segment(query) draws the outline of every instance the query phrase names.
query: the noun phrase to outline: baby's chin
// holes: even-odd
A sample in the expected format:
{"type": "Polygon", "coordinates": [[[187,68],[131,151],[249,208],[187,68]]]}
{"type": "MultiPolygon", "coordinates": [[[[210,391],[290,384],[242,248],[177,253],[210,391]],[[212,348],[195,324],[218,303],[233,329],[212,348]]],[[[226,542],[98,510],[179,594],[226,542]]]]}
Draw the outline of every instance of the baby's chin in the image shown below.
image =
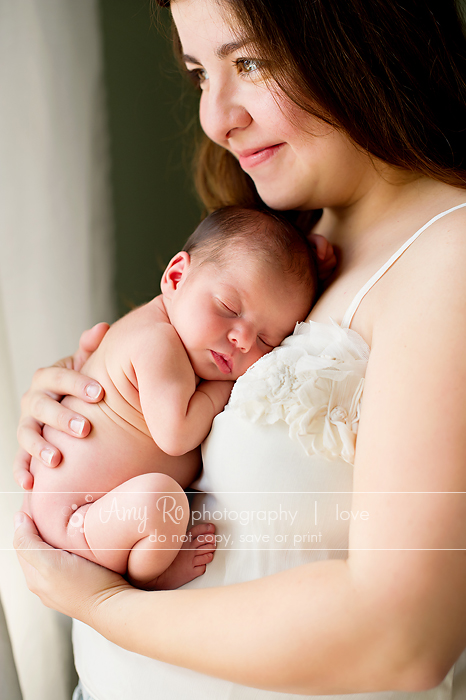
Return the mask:
{"type": "Polygon", "coordinates": [[[203,364],[200,366],[195,360],[190,358],[195,373],[201,380],[210,381],[235,381],[246,373],[249,368],[253,366],[256,362],[268,353],[265,353],[248,364],[242,364],[240,368],[233,365],[230,372],[226,373],[221,371],[221,370],[213,360],[211,364],[203,364]]]}
{"type": "Polygon", "coordinates": [[[211,371],[205,370],[200,374],[196,372],[196,373],[202,380],[209,381],[235,381],[246,372],[246,369],[241,372],[235,372],[234,368],[233,371],[227,374],[223,373],[215,367],[211,371]]]}
{"type": "Polygon", "coordinates": [[[206,367],[205,365],[200,367],[192,363],[193,368],[195,373],[201,380],[208,381],[234,381],[240,376],[233,371],[227,374],[223,373],[218,369],[214,363],[212,363],[212,367],[206,367]]]}

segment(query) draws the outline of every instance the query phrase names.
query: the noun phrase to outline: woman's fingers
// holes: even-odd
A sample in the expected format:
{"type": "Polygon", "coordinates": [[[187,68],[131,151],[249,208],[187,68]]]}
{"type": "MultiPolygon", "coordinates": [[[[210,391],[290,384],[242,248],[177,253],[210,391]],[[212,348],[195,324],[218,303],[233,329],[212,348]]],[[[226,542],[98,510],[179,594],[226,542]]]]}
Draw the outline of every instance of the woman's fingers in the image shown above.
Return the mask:
{"type": "Polygon", "coordinates": [[[93,352],[97,349],[110,326],[106,323],[103,322],[96,325],[92,328],[83,332],[80,339],[79,348],[74,357],[74,369],[79,371],[85,362],[93,352]]]}
{"type": "Polygon", "coordinates": [[[54,366],[40,369],[35,372],[31,386],[28,392],[23,396],[22,405],[23,413],[26,408],[32,409],[29,414],[33,415],[33,409],[40,410],[40,403],[44,393],[55,399],[61,396],[68,395],[75,396],[89,402],[95,402],[101,400],[103,393],[102,388],[99,383],[73,369],[58,364],[54,366]]]}
{"type": "Polygon", "coordinates": [[[19,486],[26,490],[32,490],[34,481],[30,471],[30,466],[31,456],[25,449],[19,448],[15,457],[13,465],[14,479],[19,486]]]}
{"type": "Polygon", "coordinates": [[[28,407],[23,418],[21,418],[17,431],[17,438],[21,447],[32,456],[40,460],[49,467],[57,467],[61,460],[61,453],[57,448],[45,440],[42,434],[42,426],[46,424],[75,437],[86,437],[90,431],[90,424],[88,420],[76,412],[72,411],[48,396],[47,394],[30,394],[28,407]]]}
{"type": "Polygon", "coordinates": [[[96,606],[114,594],[131,588],[121,576],[67,551],[53,549],[41,539],[33,522],[26,514],[20,512],[15,515],[15,533],[13,542],[29,589],[38,596],[46,606],[89,623],[92,613],[96,606]]]}
{"type": "MultiPolygon", "coordinates": [[[[62,459],[59,450],[45,440],[42,435],[42,426],[47,425],[75,437],[85,437],[89,434],[91,426],[86,418],[58,402],[58,398],[63,395],[72,395],[92,403],[99,401],[103,396],[102,387],[95,381],[71,369],[56,366],[38,370],[35,374],[31,388],[24,394],[21,405],[22,413],[17,432],[18,441],[21,447],[32,456],[39,459],[48,466],[57,466],[62,459]]],[[[24,465],[24,458],[18,465],[24,465]]],[[[22,467],[18,466],[20,472],[22,467]]]]}
{"type": "MultiPolygon", "coordinates": [[[[28,486],[20,482],[17,477],[25,469],[29,469],[31,457],[35,457],[48,467],[56,467],[60,462],[62,457],[60,451],[43,438],[41,424],[31,417],[26,417],[21,420],[18,426],[17,433],[17,438],[21,448],[15,460],[14,465],[15,478],[25,489],[32,488],[32,483],[28,486]],[[27,454],[27,458],[23,455],[27,454]]],[[[54,400],[48,399],[52,402],[54,400]]]]}
{"type": "Polygon", "coordinates": [[[85,437],[89,434],[91,426],[87,418],[69,409],[60,402],[60,398],[66,395],[70,395],[91,403],[102,400],[104,392],[99,383],[82,374],[78,371],[91,354],[96,350],[109,328],[107,323],[100,323],[82,334],[78,351],[75,356],[70,356],[59,361],[52,367],[38,369],[34,375],[31,387],[23,396],[21,404],[21,417],[18,428],[17,435],[20,448],[14,461],[14,476],[18,484],[27,490],[33,487],[33,478],[30,472],[30,458],[35,457],[47,466],[56,467],[61,463],[62,455],[58,449],[43,438],[42,427],[46,425],[75,437],[85,437]]]}
{"type": "MultiPolygon", "coordinates": [[[[35,564],[35,569],[42,572],[41,565],[41,556],[33,553],[41,550],[43,551],[58,552],[62,550],[55,550],[41,539],[34,523],[30,517],[23,512],[19,511],[14,515],[14,527],[15,531],[13,541],[14,546],[17,551],[22,566],[26,563],[31,564],[35,564]]],[[[46,561],[42,559],[42,564],[46,561]]]]}
{"type": "Polygon", "coordinates": [[[50,607],[50,601],[46,593],[46,582],[48,572],[53,571],[54,566],[60,566],[60,557],[64,553],[49,546],[41,539],[33,522],[26,514],[19,512],[14,517],[15,532],[13,542],[14,546],[17,551],[19,561],[24,573],[28,587],[31,591],[39,596],[44,604],[50,607]]]}

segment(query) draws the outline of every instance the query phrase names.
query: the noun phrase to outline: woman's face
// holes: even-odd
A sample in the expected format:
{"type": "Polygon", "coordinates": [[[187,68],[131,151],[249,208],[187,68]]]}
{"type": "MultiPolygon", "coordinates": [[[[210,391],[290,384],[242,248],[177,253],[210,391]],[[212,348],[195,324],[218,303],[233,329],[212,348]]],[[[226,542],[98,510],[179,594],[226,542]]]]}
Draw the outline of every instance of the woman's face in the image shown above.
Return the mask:
{"type": "Polygon", "coordinates": [[[239,161],[242,168],[252,178],[263,201],[273,208],[280,210],[347,206],[359,198],[373,176],[374,169],[367,155],[357,150],[344,135],[303,111],[262,79],[260,67],[260,58],[252,45],[240,39],[227,20],[221,3],[211,0],[175,0],[171,5],[172,13],[180,38],[184,60],[188,70],[199,82],[201,90],[200,119],[203,130],[212,140],[232,153],[239,161]]]}

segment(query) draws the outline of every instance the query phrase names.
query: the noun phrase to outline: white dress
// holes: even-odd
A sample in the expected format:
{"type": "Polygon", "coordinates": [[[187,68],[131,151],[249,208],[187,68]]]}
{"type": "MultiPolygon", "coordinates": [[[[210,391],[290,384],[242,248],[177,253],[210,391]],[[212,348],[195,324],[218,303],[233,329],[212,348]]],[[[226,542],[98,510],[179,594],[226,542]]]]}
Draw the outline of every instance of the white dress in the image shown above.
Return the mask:
{"type": "MultiPolygon", "coordinates": [[[[433,222],[459,206],[437,216],[416,232],[368,282],[354,299],[341,324],[304,323],[278,348],[261,359],[237,381],[226,409],[215,418],[212,431],[203,447],[204,471],[195,487],[203,492],[196,496],[192,505],[194,521],[215,521],[220,542],[214,559],[203,576],[188,584],[184,588],[201,588],[219,586],[255,579],[309,562],[347,556],[349,522],[336,515],[351,509],[353,461],[361,398],[369,349],[360,336],[348,328],[362,298],[415,239],[433,222]]],[[[249,688],[156,661],[119,648],[82,623],[75,621],[73,633],[76,667],[84,687],[95,700],[290,700],[298,696],[249,688]]],[[[393,692],[362,694],[356,697],[398,700],[447,700],[466,696],[466,659],[463,655],[441,684],[433,690],[417,693],[393,692]]],[[[208,634],[208,626],[199,630],[199,645],[208,634]]],[[[350,696],[333,696],[334,700],[343,700],[350,696]]]]}

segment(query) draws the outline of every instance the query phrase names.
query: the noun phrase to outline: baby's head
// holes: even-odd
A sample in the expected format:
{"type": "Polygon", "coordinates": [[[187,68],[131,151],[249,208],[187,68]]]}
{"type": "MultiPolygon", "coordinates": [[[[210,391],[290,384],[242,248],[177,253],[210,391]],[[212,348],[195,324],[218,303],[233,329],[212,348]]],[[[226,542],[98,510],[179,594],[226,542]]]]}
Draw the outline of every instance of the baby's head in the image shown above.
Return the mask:
{"type": "Polygon", "coordinates": [[[268,212],[236,207],[226,207],[215,212],[205,218],[188,240],[183,251],[177,254],[168,265],[162,280],[162,293],[169,318],[181,338],[196,374],[204,379],[236,379],[263,355],[269,352],[292,332],[296,323],[304,320],[309,312],[316,293],[316,272],[313,254],[306,239],[282,217],[268,212]]]}

